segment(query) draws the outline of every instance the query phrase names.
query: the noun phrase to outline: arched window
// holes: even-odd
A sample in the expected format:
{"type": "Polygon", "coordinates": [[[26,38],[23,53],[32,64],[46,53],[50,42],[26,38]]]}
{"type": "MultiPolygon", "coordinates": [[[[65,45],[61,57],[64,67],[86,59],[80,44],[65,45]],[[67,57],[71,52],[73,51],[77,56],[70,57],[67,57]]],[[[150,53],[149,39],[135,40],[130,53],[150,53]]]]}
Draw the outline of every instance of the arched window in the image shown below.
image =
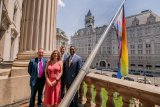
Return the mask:
{"type": "Polygon", "coordinates": [[[100,61],[100,67],[106,67],[106,65],[105,61],[100,61]]]}
{"type": "Polygon", "coordinates": [[[151,15],[147,18],[147,24],[155,23],[156,19],[155,15],[154,17],[153,14],[149,14],[151,15]]]}
{"type": "Polygon", "coordinates": [[[136,26],[139,25],[139,20],[135,17],[133,21],[132,22],[132,26],[136,26]]]}

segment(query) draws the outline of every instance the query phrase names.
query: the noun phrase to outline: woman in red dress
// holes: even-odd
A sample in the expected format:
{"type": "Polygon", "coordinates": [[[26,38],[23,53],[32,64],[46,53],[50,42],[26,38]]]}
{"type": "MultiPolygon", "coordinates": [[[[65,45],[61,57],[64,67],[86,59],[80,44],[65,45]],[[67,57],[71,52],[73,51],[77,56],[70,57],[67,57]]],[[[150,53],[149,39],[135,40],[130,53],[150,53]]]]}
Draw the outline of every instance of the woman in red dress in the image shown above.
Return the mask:
{"type": "Polygon", "coordinates": [[[58,106],[61,100],[61,79],[63,67],[62,61],[60,60],[61,58],[60,59],[60,54],[58,50],[57,50],[53,51],[53,52],[50,57],[50,59],[47,64],[45,72],[46,80],[45,86],[44,97],[44,105],[50,107],[48,106],[52,106],[54,107],[58,106]]]}

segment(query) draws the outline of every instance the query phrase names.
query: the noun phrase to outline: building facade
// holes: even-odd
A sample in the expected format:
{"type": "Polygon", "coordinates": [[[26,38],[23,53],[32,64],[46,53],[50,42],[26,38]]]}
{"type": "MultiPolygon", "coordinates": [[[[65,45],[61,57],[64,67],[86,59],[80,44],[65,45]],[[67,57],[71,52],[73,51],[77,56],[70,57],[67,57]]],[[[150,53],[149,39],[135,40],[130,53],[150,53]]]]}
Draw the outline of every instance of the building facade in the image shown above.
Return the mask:
{"type": "Polygon", "coordinates": [[[58,28],[56,30],[56,40],[57,40],[56,44],[56,48],[59,50],[61,46],[65,46],[67,49],[68,45],[68,41],[69,41],[65,33],[62,29],[58,28]]]}
{"type": "Polygon", "coordinates": [[[0,3],[0,57],[5,61],[13,61],[15,59],[18,52],[19,47],[20,33],[20,25],[22,14],[22,4],[23,0],[1,0],[0,3]]]}
{"type": "Polygon", "coordinates": [[[48,55],[55,49],[56,49],[56,22],[57,4],[57,0],[40,1],[38,0],[0,0],[0,58],[4,61],[13,61],[17,59],[18,60],[27,60],[33,57],[35,57],[36,53],[39,48],[43,48],[48,57],[48,55]]]}
{"type": "MultiPolygon", "coordinates": [[[[160,71],[160,41],[160,16],[149,10],[145,10],[138,14],[127,17],[126,16],[128,44],[129,56],[129,66],[130,70],[140,70],[138,71],[145,70],[151,71],[153,70],[160,71]]],[[[71,38],[71,44],[75,45],[77,48],[77,54],[78,54],[83,57],[83,61],[85,61],[98,41],[103,32],[107,26],[108,25],[104,25],[100,27],[94,27],[94,18],[89,9],[89,11],[85,17],[85,28],[79,29],[71,38]]],[[[118,59],[118,45],[116,33],[114,27],[112,27],[107,35],[96,56],[91,66],[91,67],[102,68],[108,68],[117,69],[118,59]]]]}
{"type": "Polygon", "coordinates": [[[160,32],[160,16],[159,16],[150,10],[145,10],[138,14],[131,16],[127,17],[127,30],[128,42],[130,67],[131,70],[137,69],[141,71],[140,72],[144,70],[149,72],[152,71],[160,71],[160,32]]]}

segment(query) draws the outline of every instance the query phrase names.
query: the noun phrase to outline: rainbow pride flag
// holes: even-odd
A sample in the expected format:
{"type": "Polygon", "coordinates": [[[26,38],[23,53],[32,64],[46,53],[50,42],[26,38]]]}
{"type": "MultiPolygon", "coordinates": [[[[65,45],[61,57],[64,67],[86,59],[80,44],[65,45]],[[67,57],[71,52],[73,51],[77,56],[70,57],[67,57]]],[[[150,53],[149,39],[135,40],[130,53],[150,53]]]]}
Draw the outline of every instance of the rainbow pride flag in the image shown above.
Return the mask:
{"type": "Polygon", "coordinates": [[[121,78],[122,76],[126,76],[128,73],[128,62],[129,64],[128,59],[128,44],[127,39],[126,26],[126,22],[124,10],[124,4],[122,8],[119,13],[119,14],[116,19],[114,23],[114,24],[116,31],[118,41],[119,53],[119,58],[118,67],[118,71],[117,78],[121,78]]]}

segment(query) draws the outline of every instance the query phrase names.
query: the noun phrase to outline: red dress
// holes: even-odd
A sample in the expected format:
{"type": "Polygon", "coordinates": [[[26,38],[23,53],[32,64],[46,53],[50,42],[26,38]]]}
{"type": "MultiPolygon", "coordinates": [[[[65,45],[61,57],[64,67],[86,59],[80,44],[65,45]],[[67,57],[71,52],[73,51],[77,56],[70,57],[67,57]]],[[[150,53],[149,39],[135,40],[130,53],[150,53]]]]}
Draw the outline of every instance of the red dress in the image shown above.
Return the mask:
{"type": "MultiPolygon", "coordinates": [[[[58,105],[60,103],[61,99],[61,80],[58,81],[56,85],[52,86],[49,86],[47,82],[47,79],[45,84],[44,99],[44,104],[47,105],[58,105]]],[[[56,78],[59,74],[61,70],[61,67],[59,62],[54,63],[56,64],[51,64],[49,61],[47,73],[48,73],[48,78],[51,82],[55,80],[56,80],[56,78]]]]}

